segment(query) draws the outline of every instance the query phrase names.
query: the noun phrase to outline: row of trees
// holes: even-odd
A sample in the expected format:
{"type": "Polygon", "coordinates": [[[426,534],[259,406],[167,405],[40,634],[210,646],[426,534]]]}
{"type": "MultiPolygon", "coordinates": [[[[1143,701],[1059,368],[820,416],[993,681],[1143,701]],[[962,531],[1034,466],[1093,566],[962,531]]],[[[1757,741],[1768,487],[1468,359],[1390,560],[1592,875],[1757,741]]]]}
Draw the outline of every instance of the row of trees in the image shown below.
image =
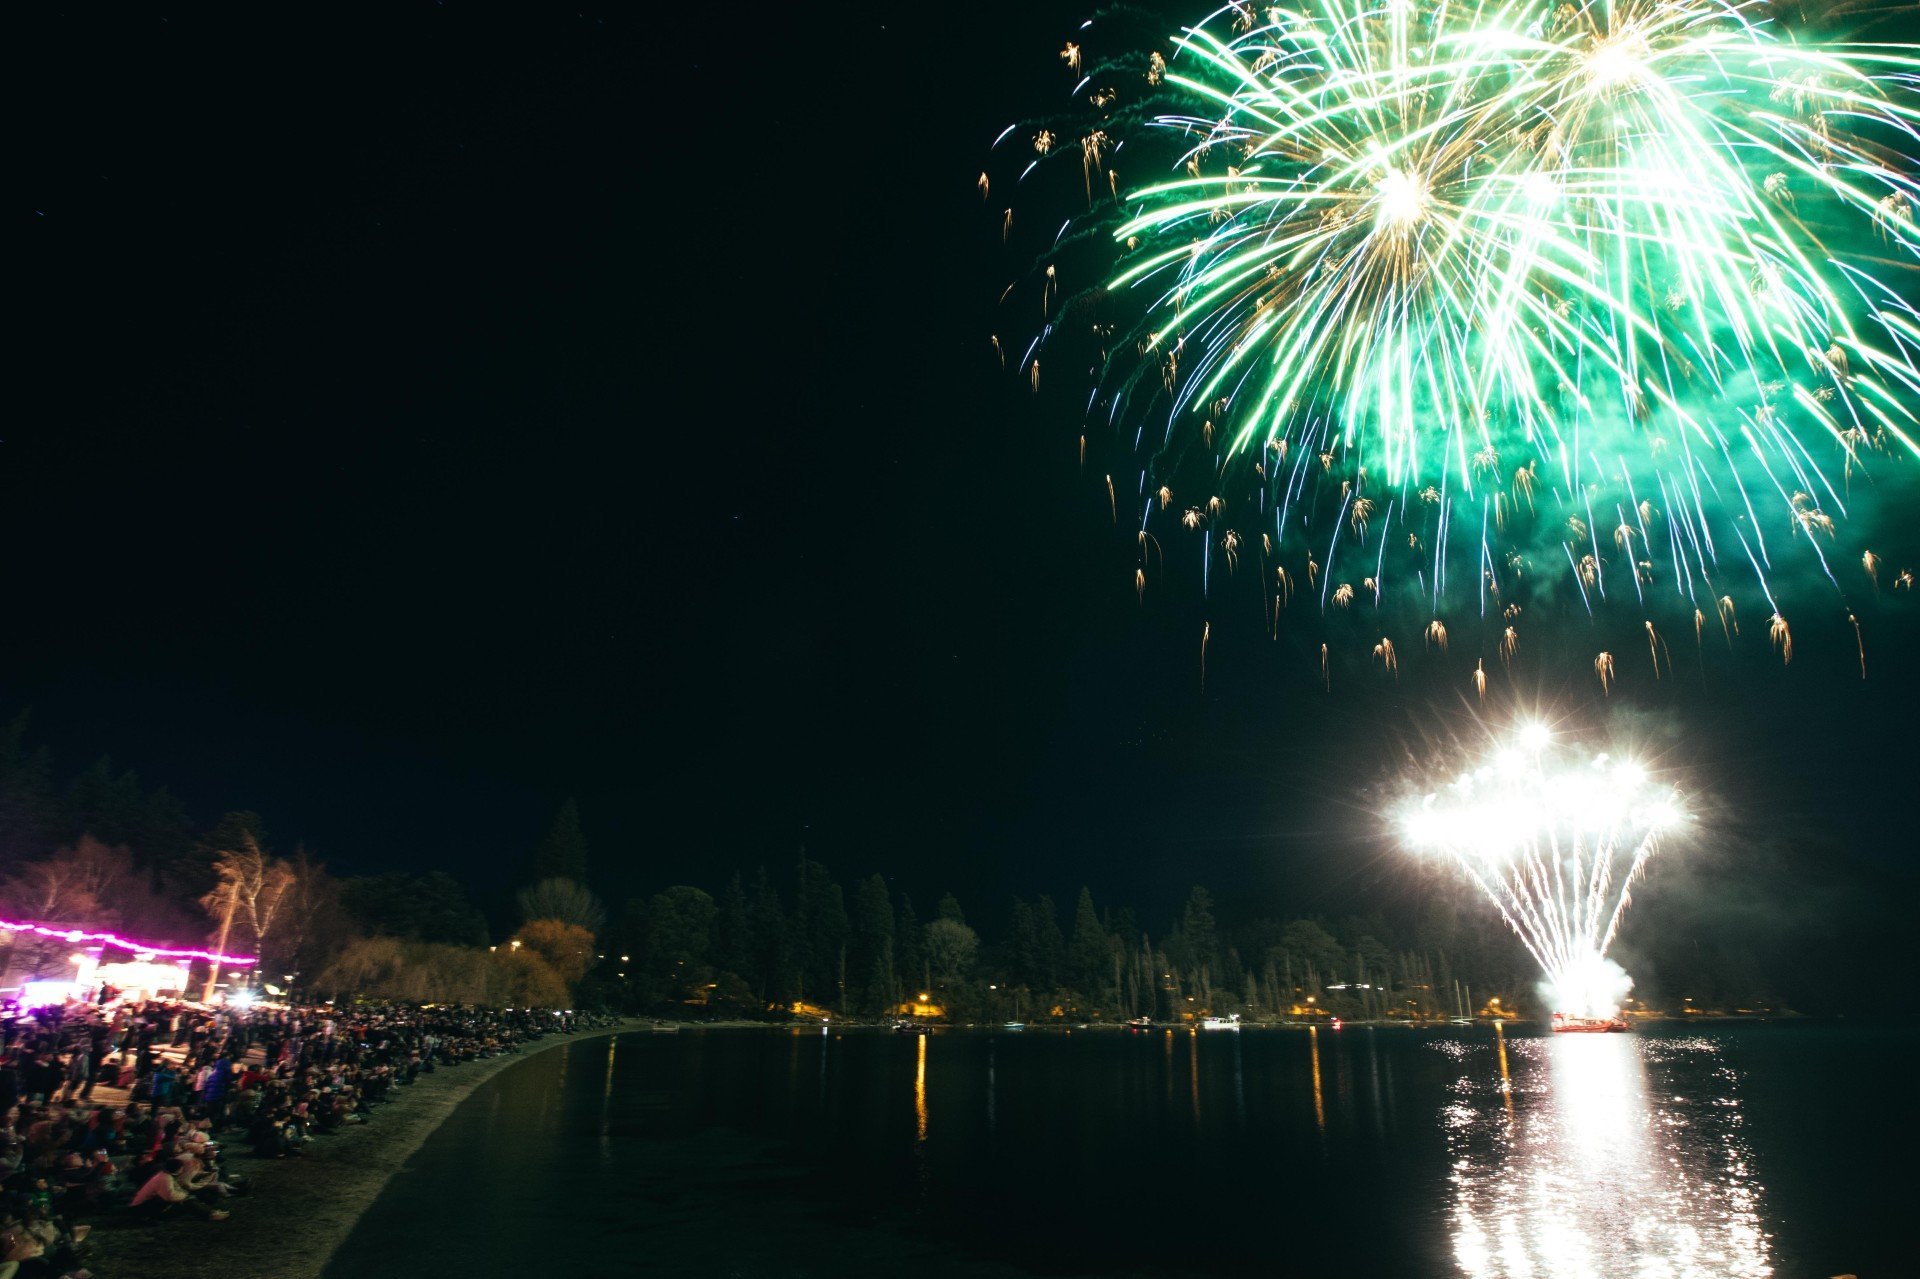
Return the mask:
{"type": "Polygon", "coordinates": [[[984,937],[952,895],[943,896],[926,920],[877,873],[845,890],[822,865],[802,854],[784,891],[763,868],[748,881],[736,874],[716,898],[698,887],[680,885],[626,904],[615,929],[618,989],[637,1008],[695,1004],[741,1012],[807,1006],[878,1017],[929,994],[951,1016],[974,1019],[1009,1015],[1116,1019],[1233,1012],[1246,1016],[1287,1015],[1302,1006],[1350,1016],[1445,1015],[1456,1009],[1456,983],[1488,993],[1521,991],[1526,980],[1509,947],[1487,944],[1485,924],[1437,904],[1411,932],[1397,937],[1382,920],[1257,920],[1229,929],[1219,924],[1208,890],[1195,887],[1164,932],[1152,933],[1131,908],[1100,909],[1084,887],[1066,919],[1051,898],[1019,899],[984,937]]]}
{"type": "Polygon", "coordinates": [[[765,869],[709,891],[683,884],[625,904],[612,922],[587,885],[591,867],[579,806],[568,799],[528,858],[514,933],[498,941],[464,887],[448,874],[393,872],[340,879],[303,848],[275,851],[257,814],[237,811],[198,831],[173,796],[103,758],[58,789],[47,752],[27,745],[24,715],[0,728],[0,907],[20,918],[94,923],[154,937],[208,938],[231,950],[258,953],[268,982],[293,978],[304,990],[541,1004],[576,997],[646,1007],[697,1004],[750,1012],[805,1004],[877,1016],[926,991],[960,1014],[1167,1015],[1189,1010],[1281,1011],[1306,998],[1354,1012],[1380,1011],[1387,1001],[1421,1010],[1449,1008],[1452,982],[1519,991],[1511,946],[1487,945],[1486,920],[1462,924],[1436,913],[1409,932],[1374,920],[1269,920],[1222,929],[1205,890],[1197,889],[1159,932],[1129,908],[1099,909],[1085,888],[1065,913],[1048,896],[1019,900],[983,928],[948,894],[924,917],[878,873],[845,887],[804,854],[780,884],[765,869]]]}

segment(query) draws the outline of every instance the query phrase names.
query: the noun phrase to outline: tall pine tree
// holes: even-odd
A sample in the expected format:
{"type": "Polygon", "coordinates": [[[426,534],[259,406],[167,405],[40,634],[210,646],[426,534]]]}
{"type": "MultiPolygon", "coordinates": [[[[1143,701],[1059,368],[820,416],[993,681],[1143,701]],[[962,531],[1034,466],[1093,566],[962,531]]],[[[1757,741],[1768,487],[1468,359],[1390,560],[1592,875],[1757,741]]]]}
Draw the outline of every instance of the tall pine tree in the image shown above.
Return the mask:
{"type": "Polygon", "coordinates": [[[1071,981],[1084,998],[1097,1002],[1105,1002],[1105,991],[1111,980],[1111,953],[1107,935],[1099,920],[1089,889],[1083,886],[1077,902],[1071,945],[1071,981]]]}
{"type": "Polygon", "coordinates": [[[850,962],[856,1007],[867,1013],[880,1013],[895,1003],[894,924],[890,893],[883,877],[876,873],[856,888],[851,924],[850,962]]]}
{"type": "Polygon", "coordinates": [[[588,866],[588,851],[576,799],[568,798],[561,805],[549,830],[535,850],[531,862],[529,880],[536,883],[543,879],[562,878],[585,883],[588,866]]]}

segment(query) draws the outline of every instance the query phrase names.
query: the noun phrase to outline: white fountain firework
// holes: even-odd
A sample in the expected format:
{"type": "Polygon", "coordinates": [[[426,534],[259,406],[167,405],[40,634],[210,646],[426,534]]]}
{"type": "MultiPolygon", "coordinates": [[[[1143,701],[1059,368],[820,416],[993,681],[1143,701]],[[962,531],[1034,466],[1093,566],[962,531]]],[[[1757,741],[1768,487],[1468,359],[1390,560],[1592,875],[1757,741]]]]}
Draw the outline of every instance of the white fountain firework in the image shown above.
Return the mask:
{"type": "Polygon", "coordinates": [[[1664,841],[1679,832],[1689,820],[1679,791],[1656,780],[1636,761],[1560,747],[1544,725],[1524,727],[1483,762],[1408,807],[1401,819],[1405,839],[1418,852],[1444,854],[1491,900],[1543,970],[1554,1011],[1581,1017],[1609,1017],[1617,1012],[1632,980],[1607,955],[1631,901],[1631,891],[1664,841]]]}

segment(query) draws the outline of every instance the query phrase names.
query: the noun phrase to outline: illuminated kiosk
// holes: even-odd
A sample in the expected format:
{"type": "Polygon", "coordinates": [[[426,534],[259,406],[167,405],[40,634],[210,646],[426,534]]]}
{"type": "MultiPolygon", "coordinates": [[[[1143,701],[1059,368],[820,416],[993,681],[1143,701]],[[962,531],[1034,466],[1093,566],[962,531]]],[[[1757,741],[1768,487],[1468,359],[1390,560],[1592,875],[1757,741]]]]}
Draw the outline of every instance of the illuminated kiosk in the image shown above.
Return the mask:
{"type": "Polygon", "coordinates": [[[255,964],[254,956],[219,954],[201,949],[172,947],[79,927],[38,922],[0,920],[0,995],[24,1008],[46,1007],[71,1001],[102,1002],[108,999],[190,998],[194,961],[245,970],[255,964]]]}

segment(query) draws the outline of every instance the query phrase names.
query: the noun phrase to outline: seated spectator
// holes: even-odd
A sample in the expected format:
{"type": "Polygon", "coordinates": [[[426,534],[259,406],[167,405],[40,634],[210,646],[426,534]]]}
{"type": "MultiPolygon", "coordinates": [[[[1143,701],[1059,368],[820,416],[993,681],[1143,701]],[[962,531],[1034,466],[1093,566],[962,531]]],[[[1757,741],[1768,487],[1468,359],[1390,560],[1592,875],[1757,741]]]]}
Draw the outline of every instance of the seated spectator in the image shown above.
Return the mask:
{"type": "Polygon", "coordinates": [[[69,1152],[63,1158],[59,1174],[57,1204],[61,1213],[67,1216],[85,1216],[96,1210],[106,1186],[110,1166],[87,1158],[76,1152],[69,1152]]]}
{"type": "Polygon", "coordinates": [[[159,1218],[183,1208],[216,1221],[226,1220],[230,1214],[225,1209],[213,1209],[195,1197],[190,1189],[179,1181],[183,1168],[182,1161],[176,1158],[170,1160],[150,1177],[135,1194],[131,1205],[134,1211],[150,1218],[159,1218]]]}

